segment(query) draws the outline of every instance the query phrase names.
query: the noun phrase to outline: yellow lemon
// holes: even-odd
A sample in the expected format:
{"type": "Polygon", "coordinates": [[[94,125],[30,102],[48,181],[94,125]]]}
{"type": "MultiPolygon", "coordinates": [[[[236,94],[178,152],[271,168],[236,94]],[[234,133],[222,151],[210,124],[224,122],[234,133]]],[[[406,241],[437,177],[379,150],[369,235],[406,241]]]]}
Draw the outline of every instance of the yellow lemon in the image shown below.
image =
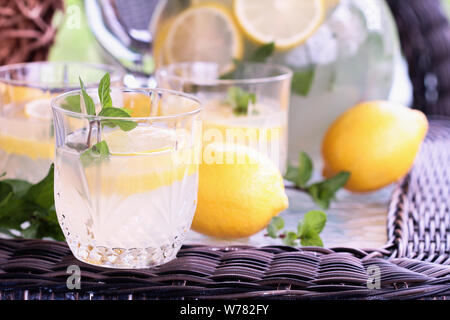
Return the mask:
{"type": "Polygon", "coordinates": [[[389,101],[371,101],[356,105],[340,116],[329,128],[324,138],[322,146],[322,153],[324,161],[324,174],[327,178],[343,170],[351,172],[351,176],[346,186],[348,190],[359,192],[372,191],[388,185],[402,178],[411,168],[423,140],[427,133],[428,125],[427,119],[423,113],[389,101]]]}
{"type": "Polygon", "coordinates": [[[259,44],[264,44],[274,42],[277,49],[290,49],[299,45],[309,38],[323,22],[325,15],[325,7],[324,0],[234,0],[233,4],[234,13],[239,24],[244,33],[253,41],[259,44]]]}
{"type": "Polygon", "coordinates": [[[246,237],[254,234],[266,227],[272,218],[288,207],[288,199],[285,193],[283,179],[278,169],[269,159],[248,147],[231,144],[212,143],[203,150],[203,160],[199,170],[199,184],[198,203],[192,227],[196,231],[211,236],[223,238],[237,238],[246,237]]]}
{"type": "MultiPolygon", "coordinates": [[[[156,49],[157,56],[161,56],[161,51],[164,51],[164,62],[169,64],[179,62],[196,61],[217,62],[221,67],[221,71],[223,74],[234,67],[233,59],[241,59],[243,54],[243,40],[232,14],[225,6],[212,2],[207,2],[192,6],[182,12],[163,26],[160,34],[156,36],[157,40],[156,49]]],[[[159,60],[156,65],[162,64],[159,60]]]]}
{"type": "Polygon", "coordinates": [[[4,104],[11,103],[18,103],[30,101],[36,99],[50,99],[51,97],[50,93],[44,91],[40,89],[11,85],[5,85],[2,91],[4,91],[4,104]]]}

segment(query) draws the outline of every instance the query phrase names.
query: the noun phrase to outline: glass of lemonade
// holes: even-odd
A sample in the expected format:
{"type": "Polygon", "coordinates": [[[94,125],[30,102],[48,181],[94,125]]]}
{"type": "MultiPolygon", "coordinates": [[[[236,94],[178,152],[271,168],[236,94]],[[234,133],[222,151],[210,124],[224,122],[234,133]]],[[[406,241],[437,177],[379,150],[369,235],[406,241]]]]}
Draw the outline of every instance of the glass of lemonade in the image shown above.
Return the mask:
{"type": "Polygon", "coordinates": [[[232,73],[228,74],[227,79],[221,77],[220,64],[209,62],[187,62],[170,65],[156,70],[156,79],[160,87],[191,93],[198,97],[204,103],[204,111],[202,115],[203,125],[203,145],[204,151],[210,143],[217,142],[248,146],[267,156],[277,165],[281,172],[285,172],[287,156],[287,122],[291,81],[292,73],[289,68],[277,65],[257,63],[243,63],[232,73]]]}
{"type": "Polygon", "coordinates": [[[120,85],[122,78],[122,73],[117,69],[110,66],[71,62],[36,62],[8,65],[0,67],[0,174],[5,173],[7,178],[22,179],[34,183],[45,177],[54,158],[54,137],[50,101],[53,96],[75,88],[79,87],[79,77],[84,79],[87,87],[94,87],[98,85],[98,81],[105,72],[110,72],[112,85],[120,85]]]}
{"type": "MultiPolygon", "coordinates": [[[[80,91],[72,91],[56,97],[52,102],[56,141],[55,178],[55,203],[58,219],[68,244],[76,258],[86,263],[115,268],[143,268],[168,262],[175,257],[189,229],[196,209],[198,182],[198,161],[201,145],[201,122],[200,118],[201,104],[195,97],[167,90],[136,90],[121,88],[111,88],[112,106],[138,111],[134,117],[122,118],[90,115],[71,111],[72,101],[80,101],[80,91]],[[128,128],[117,126],[117,121],[127,124],[128,128]],[[101,146],[108,146],[106,154],[101,146]]],[[[87,93],[93,98],[97,109],[100,105],[96,89],[88,89],[87,93]]]]}

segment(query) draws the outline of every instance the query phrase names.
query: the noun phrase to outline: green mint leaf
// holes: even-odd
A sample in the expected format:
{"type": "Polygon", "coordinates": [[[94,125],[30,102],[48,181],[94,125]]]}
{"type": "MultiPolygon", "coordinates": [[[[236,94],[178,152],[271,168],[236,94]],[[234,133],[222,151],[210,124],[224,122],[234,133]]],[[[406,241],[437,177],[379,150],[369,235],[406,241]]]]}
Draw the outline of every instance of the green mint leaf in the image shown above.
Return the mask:
{"type": "Polygon", "coordinates": [[[286,172],[284,176],[285,179],[294,183],[297,184],[298,179],[298,175],[299,171],[298,172],[298,167],[292,166],[293,165],[288,165],[286,172]]]}
{"type": "Polygon", "coordinates": [[[98,93],[100,101],[102,108],[112,107],[112,100],[110,94],[110,77],[109,73],[106,73],[100,81],[98,89],[98,93]]]}
{"type": "Polygon", "coordinates": [[[313,171],[313,164],[311,158],[304,152],[300,152],[299,157],[298,175],[297,176],[296,185],[302,188],[305,188],[307,183],[310,179],[313,171]]]}
{"type": "Polygon", "coordinates": [[[250,103],[256,103],[256,96],[254,93],[250,93],[246,91],[239,87],[233,87],[235,86],[229,88],[227,95],[227,102],[233,109],[234,114],[238,116],[241,115],[248,115],[248,107],[250,103]]]}
{"type": "Polygon", "coordinates": [[[54,164],[52,164],[50,168],[46,177],[36,184],[31,186],[28,190],[25,196],[27,200],[28,200],[40,206],[41,208],[48,209],[54,205],[54,164]]]}
{"type": "Polygon", "coordinates": [[[1,182],[3,182],[8,184],[12,187],[14,195],[20,196],[20,197],[25,195],[28,191],[32,185],[32,184],[28,182],[23,180],[13,179],[6,179],[1,182]]]}
{"type": "Polygon", "coordinates": [[[95,115],[96,113],[95,108],[95,104],[93,100],[87,93],[83,82],[81,78],[79,78],[81,90],[83,98],[84,103],[86,108],[86,111],[88,115],[95,115]]]}
{"type": "Polygon", "coordinates": [[[325,213],[321,211],[315,210],[306,213],[301,224],[301,226],[299,226],[299,236],[302,237],[306,235],[312,229],[315,233],[320,234],[322,231],[327,221],[327,217],[325,213]]]}
{"type": "Polygon", "coordinates": [[[320,207],[324,209],[328,209],[331,201],[335,198],[336,192],[345,185],[350,177],[350,172],[341,172],[336,175],[330,178],[312,185],[307,188],[307,191],[313,199],[320,207]]]}
{"type": "Polygon", "coordinates": [[[251,62],[266,62],[268,58],[272,55],[275,49],[275,44],[276,43],[272,42],[261,46],[255,50],[248,60],[251,62]]]}
{"type": "Polygon", "coordinates": [[[0,174],[0,178],[1,178],[5,176],[6,176],[6,172],[4,172],[0,174]]]}
{"type": "Polygon", "coordinates": [[[297,235],[295,232],[291,232],[291,231],[289,232],[285,232],[283,240],[283,243],[288,246],[293,246],[297,245],[298,236],[297,235]]]}
{"type": "Polygon", "coordinates": [[[56,240],[64,241],[64,237],[58,223],[56,212],[54,208],[53,186],[54,167],[52,165],[46,177],[36,184],[33,185],[25,181],[16,179],[9,179],[0,181],[0,229],[13,237],[17,237],[8,230],[13,229],[20,231],[22,237],[29,238],[36,238],[51,237],[56,240]],[[31,224],[24,230],[21,229],[24,222],[31,224]]]}
{"type": "Polygon", "coordinates": [[[230,71],[220,76],[219,79],[223,80],[227,80],[236,78],[238,74],[242,71],[242,64],[243,62],[241,60],[234,58],[233,59],[234,68],[230,71]]]}
{"type": "Polygon", "coordinates": [[[105,160],[109,159],[110,152],[107,144],[106,141],[101,141],[90,148],[84,152],[80,155],[80,159],[84,167],[89,166],[93,164],[98,164],[105,160]]]}
{"type": "Polygon", "coordinates": [[[300,244],[303,246],[310,246],[323,247],[323,242],[318,233],[311,229],[310,229],[301,237],[300,244]]]}
{"type": "Polygon", "coordinates": [[[81,102],[80,95],[72,95],[74,96],[69,96],[63,101],[62,105],[64,109],[70,111],[78,113],[81,113],[81,102]]]}
{"type": "Polygon", "coordinates": [[[295,94],[303,96],[307,96],[308,95],[312,85],[314,78],[315,73],[315,69],[311,69],[304,71],[300,71],[294,72],[292,80],[292,90],[295,94]]]}
{"type": "MultiPolygon", "coordinates": [[[[137,123],[133,121],[107,119],[109,120],[101,120],[103,126],[115,127],[118,126],[124,131],[129,131],[133,129],[137,126],[137,123]]],[[[106,107],[108,108],[103,108],[99,114],[99,116],[110,117],[131,117],[129,112],[127,110],[120,108],[110,107],[106,107]]]]}
{"type": "Polygon", "coordinates": [[[0,209],[7,203],[13,194],[13,188],[7,183],[3,181],[1,181],[0,184],[0,209]]]}
{"type": "Polygon", "coordinates": [[[277,216],[277,217],[272,218],[271,222],[270,223],[267,228],[268,235],[272,238],[277,238],[278,236],[278,232],[282,229],[284,228],[284,222],[283,218],[277,216]]]}

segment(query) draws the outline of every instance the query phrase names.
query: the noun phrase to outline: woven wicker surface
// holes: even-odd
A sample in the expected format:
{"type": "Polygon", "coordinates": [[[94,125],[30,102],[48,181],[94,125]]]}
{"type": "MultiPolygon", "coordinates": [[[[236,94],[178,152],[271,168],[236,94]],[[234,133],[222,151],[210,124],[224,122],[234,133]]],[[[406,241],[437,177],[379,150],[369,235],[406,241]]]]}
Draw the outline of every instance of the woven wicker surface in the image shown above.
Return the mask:
{"type": "Polygon", "coordinates": [[[386,249],[365,251],[349,248],[324,249],[318,248],[297,249],[290,247],[277,246],[259,248],[245,247],[218,248],[209,246],[190,246],[182,248],[176,260],[155,268],[142,270],[120,270],[106,269],[83,264],[73,258],[66,244],[39,240],[0,240],[0,299],[219,299],[249,298],[290,299],[390,299],[443,298],[450,297],[450,266],[402,258],[386,260],[382,258],[390,252],[386,249]],[[74,264],[81,267],[81,290],[69,290],[66,285],[67,267],[74,264]],[[373,267],[379,268],[381,276],[381,289],[368,289],[367,283],[373,267]]]}
{"type": "Polygon", "coordinates": [[[417,159],[414,168],[393,193],[388,216],[388,236],[395,245],[393,256],[407,257],[450,265],[450,119],[432,119],[430,123],[430,128],[427,138],[417,159]]]}

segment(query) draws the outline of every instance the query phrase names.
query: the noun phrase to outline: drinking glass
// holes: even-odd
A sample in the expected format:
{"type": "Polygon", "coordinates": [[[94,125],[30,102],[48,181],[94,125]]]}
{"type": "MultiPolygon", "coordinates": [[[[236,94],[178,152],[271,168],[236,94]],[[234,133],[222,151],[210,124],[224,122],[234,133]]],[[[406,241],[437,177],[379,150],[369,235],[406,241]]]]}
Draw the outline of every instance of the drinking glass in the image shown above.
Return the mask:
{"type": "Polygon", "coordinates": [[[186,92],[196,96],[204,103],[204,111],[202,115],[203,125],[203,135],[204,157],[209,144],[217,142],[238,145],[244,145],[258,151],[261,156],[266,156],[271,159],[281,172],[285,172],[287,157],[287,122],[292,71],[284,66],[258,63],[241,63],[236,70],[225,77],[220,73],[220,65],[212,62],[183,62],[160,68],[156,71],[156,79],[160,87],[186,92]]]}
{"type": "Polygon", "coordinates": [[[98,81],[105,72],[110,72],[112,86],[119,85],[122,79],[121,71],[111,66],[72,62],[36,62],[8,65],[0,67],[0,174],[6,173],[6,178],[22,179],[34,183],[45,177],[53,160],[54,154],[53,129],[50,100],[53,96],[79,87],[79,76],[85,81],[87,87],[94,87],[98,85],[98,81]]]}
{"type": "MultiPolygon", "coordinates": [[[[112,106],[129,110],[139,110],[138,116],[125,118],[94,116],[72,111],[80,108],[80,91],[72,91],[56,97],[52,102],[56,142],[55,173],[55,204],[58,220],[71,250],[76,258],[86,263],[115,268],[143,268],[164,263],[174,259],[190,227],[197,204],[198,174],[198,160],[201,144],[201,122],[200,117],[201,105],[197,99],[181,93],[157,89],[135,90],[123,88],[111,88],[112,106]],[[76,108],[72,108],[75,100],[76,108]]],[[[92,97],[98,109],[97,89],[88,89],[87,93],[92,97]]]]}

